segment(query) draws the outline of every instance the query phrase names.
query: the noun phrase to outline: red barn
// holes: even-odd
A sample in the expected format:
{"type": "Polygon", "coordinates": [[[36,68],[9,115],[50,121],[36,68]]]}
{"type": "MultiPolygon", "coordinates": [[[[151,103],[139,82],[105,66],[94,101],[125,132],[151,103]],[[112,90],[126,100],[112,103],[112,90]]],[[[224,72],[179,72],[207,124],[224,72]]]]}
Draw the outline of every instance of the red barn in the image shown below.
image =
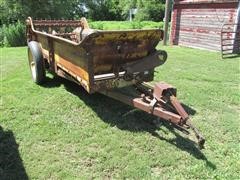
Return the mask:
{"type": "MultiPolygon", "coordinates": [[[[173,45],[178,45],[219,51],[221,48],[221,29],[224,24],[229,24],[224,27],[230,32],[240,31],[240,4],[239,0],[175,0],[173,6],[171,27],[170,42],[173,45]]],[[[228,38],[230,40],[226,43],[233,43],[231,44],[239,49],[239,38],[240,34],[235,32],[236,33],[228,33],[224,34],[224,38],[228,38]]]]}

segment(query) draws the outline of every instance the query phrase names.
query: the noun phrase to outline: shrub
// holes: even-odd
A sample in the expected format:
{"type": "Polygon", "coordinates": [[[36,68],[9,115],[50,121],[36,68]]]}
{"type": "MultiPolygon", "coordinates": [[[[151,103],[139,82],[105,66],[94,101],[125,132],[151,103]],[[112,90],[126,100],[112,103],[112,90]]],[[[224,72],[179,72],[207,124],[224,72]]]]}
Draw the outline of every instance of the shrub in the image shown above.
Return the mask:
{"type": "Polygon", "coordinates": [[[3,46],[9,46],[13,47],[22,46],[26,45],[25,25],[21,23],[18,21],[17,23],[8,25],[8,26],[3,25],[0,29],[0,45],[3,46]]]}
{"type": "Polygon", "coordinates": [[[108,30],[115,30],[132,29],[140,29],[157,28],[163,28],[163,22],[144,21],[135,21],[131,22],[127,21],[94,21],[96,22],[91,22],[89,23],[91,28],[93,29],[108,30]]]}
{"type": "Polygon", "coordinates": [[[5,25],[3,25],[0,29],[0,47],[3,47],[4,45],[4,33],[5,25]]]}
{"type": "Polygon", "coordinates": [[[147,21],[141,21],[142,27],[142,29],[155,28],[161,28],[162,30],[164,23],[163,22],[159,22],[147,21]]]}
{"type": "Polygon", "coordinates": [[[132,29],[142,29],[142,27],[143,27],[141,22],[137,21],[139,22],[135,21],[137,22],[131,22],[132,29]]]}
{"type": "Polygon", "coordinates": [[[103,30],[103,23],[101,21],[98,21],[94,22],[90,22],[89,24],[92,29],[96,29],[103,30]]]}

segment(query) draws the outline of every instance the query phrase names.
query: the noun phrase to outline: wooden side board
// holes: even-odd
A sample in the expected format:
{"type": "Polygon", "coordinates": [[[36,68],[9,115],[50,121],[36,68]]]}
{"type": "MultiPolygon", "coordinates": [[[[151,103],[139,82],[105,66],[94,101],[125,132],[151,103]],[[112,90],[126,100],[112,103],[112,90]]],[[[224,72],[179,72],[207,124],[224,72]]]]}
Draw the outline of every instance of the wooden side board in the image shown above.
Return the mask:
{"type": "Polygon", "coordinates": [[[62,40],[51,39],[51,37],[48,37],[41,34],[37,34],[37,40],[41,45],[44,58],[48,60],[49,64],[53,64],[57,67],[62,69],[68,73],[76,79],[81,84],[82,84],[85,89],[89,92],[90,90],[90,80],[95,76],[89,74],[89,61],[90,57],[88,56],[86,51],[81,47],[77,45],[70,44],[66,42],[60,41],[62,40]],[[51,48],[52,47],[53,58],[50,58],[51,48]]]}

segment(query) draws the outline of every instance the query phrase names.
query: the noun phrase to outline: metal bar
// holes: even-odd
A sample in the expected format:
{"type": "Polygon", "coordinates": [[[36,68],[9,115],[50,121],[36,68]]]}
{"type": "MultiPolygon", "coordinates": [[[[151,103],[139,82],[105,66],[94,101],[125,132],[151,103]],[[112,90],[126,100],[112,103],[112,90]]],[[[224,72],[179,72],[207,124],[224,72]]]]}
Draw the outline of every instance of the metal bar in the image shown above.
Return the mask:
{"type": "Polygon", "coordinates": [[[233,44],[224,44],[221,46],[233,46],[233,44]]]}
{"type": "Polygon", "coordinates": [[[192,125],[191,121],[189,120],[188,119],[187,125],[192,129],[195,134],[195,136],[196,136],[198,140],[198,144],[200,148],[200,149],[204,148],[205,139],[196,127],[192,125]]]}
{"type": "Polygon", "coordinates": [[[57,33],[53,35],[59,36],[63,36],[74,35],[77,33],[57,33]]]}
{"type": "MultiPolygon", "coordinates": [[[[221,58],[223,59],[224,58],[223,55],[223,45],[222,47],[223,43],[223,34],[221,32],[221,37],[220,35],[221,41],[221,58]]],[[[223,29],[224,24],[221,29],[222,32],[223,29]]]]}
{"type": "MultiPolygon", "coordinates": [[[[120,92],[114,91],[107,91],[103,92],[99,92],[101,93],[116,100],[120,101],[124,103],[139,109],[149,113],[149,103],[143,101],[143,98],[139,97],[132,97],[124,94],[120,92]]],[[[154,107],[151,113],[152,114],[156,116],[164,119],[169,121],[170,122],[179,125],[177,124],[181,124],[182,117],[179,115],[166,110],[164,108],[160,107],[154,107]]]]}
{"type": "Polygon", "coordinates": [[[221,33],[238,33],[240,32],[234,31],[224,31],[221,33]]]}
{"type": "Polygon", "coordinates": [[[222,39],[223,41],[228,40],[233,40],[240,41],[240,39],[236,38],[237,39],[231,38],[227,38],[229,39],[222,39]]]}
{"type": "Polygon", "coordinates": [[[172,104],[182,118],[183,119],[183,123],[185,123],[189,117],[189,116],[183,108],[179,101],[178,100],[173,94],[171,97],[170,95],[170,100],[172,104]]]}
{"type": "Polygon", "coordinates": [[[229,51],[233,50],[233,48],[231,49],[224,49],[221,51],[229,51]]]}
{"type": "Polygon", "coordinates": [[[239,57],[240,55],[240,54],[234,53],[223,53],[223,55],[234,55],[234,57],[239,57]]]}
{"type": "Polygon", "coordinates": [[[225,23],[224,25],[223,23],[223,28],[224,26],[233,25],[238,25],[238,23],[225,23]]]}
{"type": "MultiPolygon", "coordinates": [[[[104,74],[96,75],[94,77],[94,81],[99,81],[108,79],[112,79],[116,78],[116,75],[113,73],[106,73],[108,74],[104,74]]],[[[125,71],[121,72],[119,72],[118,77],[123,77],[125,73],[125,71]]]]}

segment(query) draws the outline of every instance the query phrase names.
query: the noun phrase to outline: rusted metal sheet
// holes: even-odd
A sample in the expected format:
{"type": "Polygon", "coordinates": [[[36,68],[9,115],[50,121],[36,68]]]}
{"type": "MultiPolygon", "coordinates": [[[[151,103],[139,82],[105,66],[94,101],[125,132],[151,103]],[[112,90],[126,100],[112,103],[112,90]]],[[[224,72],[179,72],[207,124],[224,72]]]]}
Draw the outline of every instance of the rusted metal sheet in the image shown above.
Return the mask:
{"type": "Polygon", "coordinates": [[[170,43],[174,45],[178,45],[197,48],[214,50],[219,52],[221,49],[221,28],[224,23],[234,23],[236,20],[237,8],[239,2],[234,0],[232,1],[207,1],[202,0],[196,1],[185,0],[181,1],[174,1],[174,5],[172,15],[172,24],[170,36],[170,43]]]}

